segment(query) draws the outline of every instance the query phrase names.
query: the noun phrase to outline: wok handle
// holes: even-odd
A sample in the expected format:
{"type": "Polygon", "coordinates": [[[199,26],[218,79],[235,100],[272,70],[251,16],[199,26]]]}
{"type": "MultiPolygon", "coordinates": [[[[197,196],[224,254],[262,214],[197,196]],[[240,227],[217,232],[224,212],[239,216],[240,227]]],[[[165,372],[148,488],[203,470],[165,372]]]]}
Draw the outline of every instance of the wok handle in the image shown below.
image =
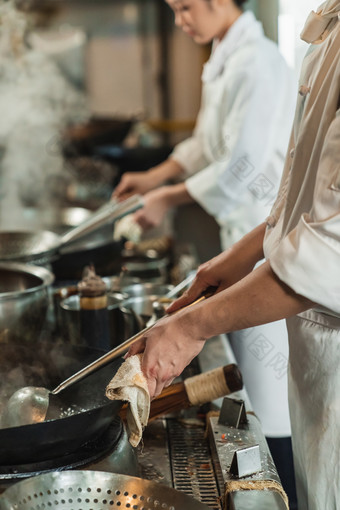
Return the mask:
{"type": "MultiPolygon", "coordinates": [[[[102,356],[67,379],[50,392],[55,395],[75,383],[85,378],[99,369],[105,366],[112,361],[127,352],[131,346],[144,336],[154,325],[145,328],[141,331],[128,339],[118,346],[102,356]]],[[[208,291],[195,301],[186,306],[181,309],[182,310],[200,302],[211,296],[213,293],[213,289],[208,289],[208,291]]]]}
{"type": "Polygon", "coordinates": [[[110,221],[115,221],[123,217],[128,214],[132,213],[144,206],[144,199],[139,195],[133,195],[133,196],[121,202],[118,202],[114,200],[109,201],[108,203],[101,207],[91,215],[91,217],[83,222],[78,226],[70,230],[63,235],[61,237],[60,241],[62,246],[67,244],[100,227],[110,221]]]}

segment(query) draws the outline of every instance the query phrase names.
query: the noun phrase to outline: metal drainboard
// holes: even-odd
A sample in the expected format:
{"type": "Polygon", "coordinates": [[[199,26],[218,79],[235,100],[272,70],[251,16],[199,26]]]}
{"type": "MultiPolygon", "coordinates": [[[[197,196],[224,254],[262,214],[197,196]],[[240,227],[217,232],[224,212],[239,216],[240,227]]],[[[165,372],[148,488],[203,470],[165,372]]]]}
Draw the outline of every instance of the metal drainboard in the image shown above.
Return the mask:
{"type": "Polygon", "coordinates": [[[205,437],[205,426],[188,426],[188,423],[182,423],[171,419],[167,421],[169,444],[170,457],[174,488],[204,503],[213,510],[220,510],[222,509],[218,487],[212,462],[212,458],[208,442],[205,437]]]}

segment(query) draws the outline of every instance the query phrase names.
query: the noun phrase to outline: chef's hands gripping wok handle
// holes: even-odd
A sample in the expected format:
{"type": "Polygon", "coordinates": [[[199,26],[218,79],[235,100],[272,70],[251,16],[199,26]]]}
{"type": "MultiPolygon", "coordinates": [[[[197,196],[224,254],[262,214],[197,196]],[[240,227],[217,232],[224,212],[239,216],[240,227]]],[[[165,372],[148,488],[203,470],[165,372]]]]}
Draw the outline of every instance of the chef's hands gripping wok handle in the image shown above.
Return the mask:
{"type": "MultiPolygon", "coordinates": [[[[151,403],[149,417],[150,422],[161,416],[194,406],[199,406],[217,399],[231,394],[243,388],[243,381],[241,372],[236,364],[229,364],[198,375],[188,378],[184,381],[173,384],[164,389],[151,403]]],[[[126,416],[127,405],[124,405],[119,415],[124,419],[126,416]]]]}

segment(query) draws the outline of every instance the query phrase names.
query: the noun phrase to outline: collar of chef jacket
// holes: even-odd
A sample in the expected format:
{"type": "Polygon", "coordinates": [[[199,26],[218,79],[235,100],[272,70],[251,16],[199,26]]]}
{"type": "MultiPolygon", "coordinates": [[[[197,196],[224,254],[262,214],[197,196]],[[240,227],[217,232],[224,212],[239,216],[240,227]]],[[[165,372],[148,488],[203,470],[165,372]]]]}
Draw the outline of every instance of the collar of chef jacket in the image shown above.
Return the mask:
{"type": "Polygon", "coordinates": [[[328,0],[321,5],[317,10],[317,12],[312,11],[307,19],[304,27],[301,34],[301,39],[308,43],[315,43],[319,41],[322,41],[327,34],[327,27],[334,22],[335,18],[340,18],[340,0],[328,0]]]}
{"type": "Polygon", "coordinates": [[[261,23],[257,21],[254,15],[251,11],[247,11],[240,16],[233,24],[220,42],[214,41],[211,55],[208,61],[204,66],[202,77],[202,82],[207,82],[212,81],[218,77],[222,72],[226,61],[231,54],[240,46],[250,41],[256,40],[264,36],[263,29],[261,23]]]}

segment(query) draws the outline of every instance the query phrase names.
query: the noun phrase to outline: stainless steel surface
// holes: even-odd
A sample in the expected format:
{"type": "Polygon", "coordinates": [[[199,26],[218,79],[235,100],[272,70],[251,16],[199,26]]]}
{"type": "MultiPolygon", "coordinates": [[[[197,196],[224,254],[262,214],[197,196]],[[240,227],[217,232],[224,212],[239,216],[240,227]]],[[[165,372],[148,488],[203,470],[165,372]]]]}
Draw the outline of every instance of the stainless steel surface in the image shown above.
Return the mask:
{"type": "Polygon", "coordinates": [[[129,508],[137,510],[151,510],[157,508],[161,508],[165,510],[208,510],[207,506],[174,489],[144,479],[118,474],[84,470],[80,471],[56,472],[34,477],[19,483],[6,490],[0,498],[0,510],[11,510],[22,509],[37,510],[43,508],[58,508],[62,506],[71,510],[75,508],[85,510],[107,509],[115,507],[129,508]]]}
{"type": "MultiPolygon", "coordinates": [[[[274,463],[270,453],[258,419],[253,414],[248,414],[248,424],[239,429],[222,425],[218,423],[218,417],[213,417],[209,418],[209,435],[212,453],[216,468],[220,492],[223,497],[227,482],[238,480],[230,471],[233,458],[235,453],[242,448],[259,445],[261,461],[261,468],[259,472],[250,476],[243,477],[241,481],[275,482],[279,484],[281,483],[274,463]]],[[[261,491],[259,490],[246,490],[243,499],[243,503],[247,498],[249,508],[254,508],[253,503],[254,498],[259,498],[257,492],[265,492],[271,495],[265,497],[271,500],[271,510],[277,510],[283,508],[278,503],[276,491],[272,490],[261,491]]],[[[235,506],[235,510],[239,510],[239,506],[235,506]]]]}
{"type": "Polygon", "coordinates": [[[9,261],[34,261],[47,260],[56,255],[61,248],[95,230],[106,223],[115,221],[124,216],[142,207],[143,205],[143,199],[139,195],[135,195],[127,200],[118,204],[116,202],[110,203],[105,207],[100,209],[92,214],[90,218],[86,220],[79,225],[60,236],[52,232],[47,231],[33,232],[18,231],[8,232],[4,231],[0,232],[0,260],[9,261]]]}
{"type": "Polygon", "coordinates": [[[141,476],[141,469],[138,460],[136,448],[133,448],[130,443],[128,438],[128,434],[125,425],[122,428],[122,433],[117,443],[111,452],[95,462],[91,463],[87,466],[83,468],[87,470],[102,471],[112,473],[126,474],[132,476],[141,476]]]}
{"type": "Polygon", "coordinates": [[[259,445],[252,445],[242,448],[238,449],[234,454],[230,468],[230,473],[239,478],[246,477],[252,475],[261,471],[261,461],[259,445]]]}
{"type": "Polygon", "coordinates": [[[77,226],[89,218],[92,214],[92,210],[82,207],[53,207],[42,210],[36,207],[28,207],[23,210],[23,224],[31,228],[48,230],[59,234],[77,226]]]}
{"type": "Polygon", "coordinates": [[[153,304],[162,297],[166,297],[173,288],[173,285],[169,285],[153,283],[137,283],[125,286],[123,285],[121,289],[123,293],[127,296],[127,299],[120,303],[120,308],[123,313],[127,315],[132,312],[140,318],[141,329],[149,325],[148,322],[154,312],[153,304]]]}
{"type": "Polygon", "coordinates": [[[279,493],[271,491],[239,491],[232,494],[231,493],[228,510],[287,510],[287,508],[279,493]]]}
{"type": "Polygon", "coordinates": [[[242,424],[247,422],[246,410],[245,405],[243,400],[232,398],[224,398],[220,412],[219,421],[220,424],[237,428],[239,428],[242,424]]]}
{"type": "Polygon", "coordinates": [[[122,292],[126,294],[130,297],[146,297],[146,296],[155,298],[163,296],[167,297],[168,293],[170,293],[174,289],[173,285],[166,284],[148,283],[137,283],[130,285],[123,285],[121,288],[122,292]]]}
{"type": "Polygon", "coordinates": [[[23,342],[39,340],[38,339],[46,319],[50,301],[50,287],[53,282],[54,278],[53,274],[48,270],[40,267],[8,262],[9,263],[0,263],[0,341],[7,342],[15,340],[23,342]]]}
{"type": "Polygon", "coordinates": [[[215,476],[214,469],[208,443],[205,436],[206,429],[204,420],[182,418],[180,421],[168,419],[168,428],[170,455],[172,466],[174,485],[176,489],[206,504],[209,508],[218,510],[221,508],[220,504],[218,487],[215,476]]]}

